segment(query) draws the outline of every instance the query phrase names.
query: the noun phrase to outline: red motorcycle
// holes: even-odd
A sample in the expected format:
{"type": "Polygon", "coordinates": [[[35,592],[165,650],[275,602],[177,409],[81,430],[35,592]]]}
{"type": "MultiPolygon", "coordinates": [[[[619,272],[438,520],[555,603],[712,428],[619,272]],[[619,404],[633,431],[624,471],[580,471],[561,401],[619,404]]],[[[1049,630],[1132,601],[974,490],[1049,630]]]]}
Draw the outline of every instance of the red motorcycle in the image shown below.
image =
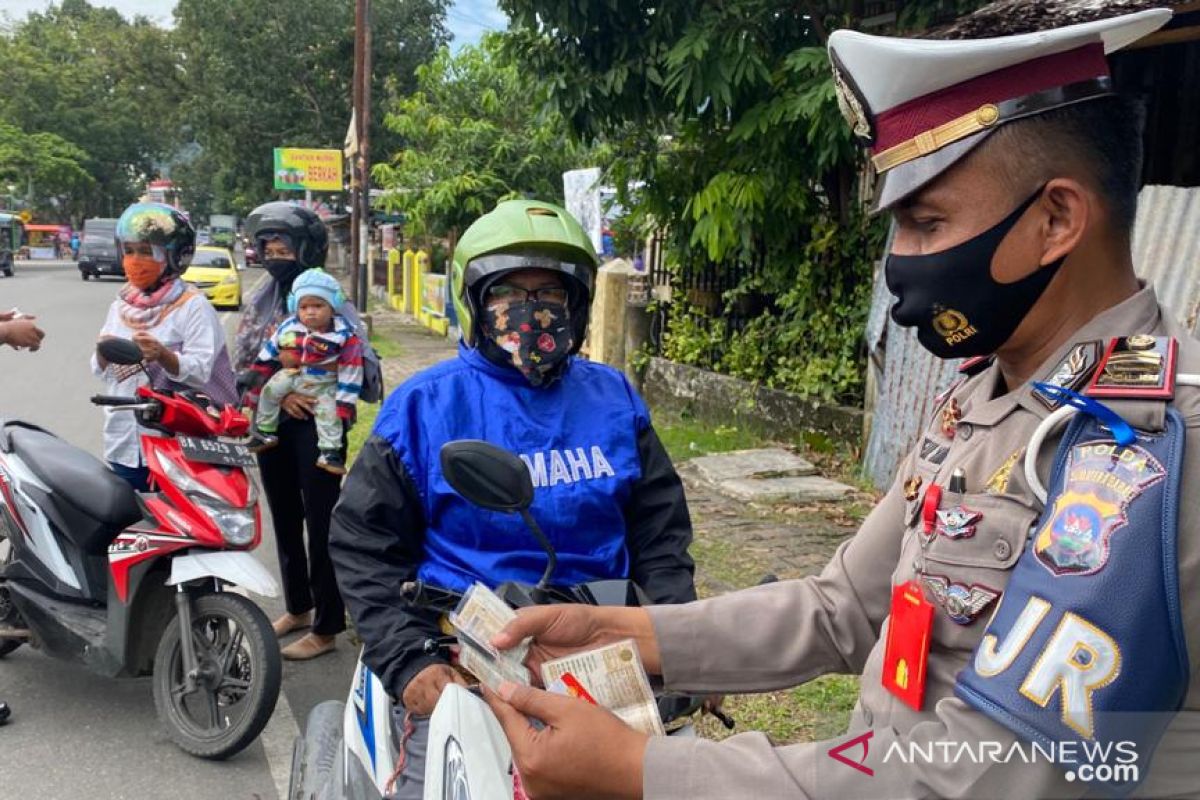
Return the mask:
{"type": "MultiPolygon", "coordinates": [[[[258,736],[274,710],[281,684],[280,652],[267,615],[247,597],[225,590],[234,585],[268,597],[279,593],[275,579],[250,553],[262,540],[257,493],[245,470],[255,462],[246,446],[230,441],[248,433],[249,420],[233,407],[215,408],[202,394],[156,390],[142,386],[133,397],[94,396],[92,404],[138,415],[139,424],[165,435],[141,436],[142,460],[150,469],[151,493],[139,493],[90,454],[29,423],[0,420],[0,657],[25,643],[109,677],[130,677],[152,673],[155,707],[172,740],[185,751],[204,758],[221,759],[239,752],[258,736]]],[[[106,339],[97,347],[101,357],[114,364],[141,364],[141,350],[129,340],[106,339]]]]}

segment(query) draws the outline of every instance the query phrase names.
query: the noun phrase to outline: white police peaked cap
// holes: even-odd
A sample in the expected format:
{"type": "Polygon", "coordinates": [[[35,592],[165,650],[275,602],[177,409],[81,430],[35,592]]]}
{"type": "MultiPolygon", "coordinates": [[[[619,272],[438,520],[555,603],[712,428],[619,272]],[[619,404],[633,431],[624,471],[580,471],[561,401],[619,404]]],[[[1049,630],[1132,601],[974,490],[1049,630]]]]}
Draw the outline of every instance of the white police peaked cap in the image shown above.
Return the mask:
{"type": "Polygon", "coordinates": [[[880,210],[892,206],[945,171],[1002,124],[1064,106],[1113,94],[1106,56],[1160,28],[1172,16],[1169,9],[1150,10],[1034,33],[975,40],[904,39],[840,30],[831,33],[828,44],[840,106],[859,141],[868,148],[882,182],[875,203],[880,210]]]}

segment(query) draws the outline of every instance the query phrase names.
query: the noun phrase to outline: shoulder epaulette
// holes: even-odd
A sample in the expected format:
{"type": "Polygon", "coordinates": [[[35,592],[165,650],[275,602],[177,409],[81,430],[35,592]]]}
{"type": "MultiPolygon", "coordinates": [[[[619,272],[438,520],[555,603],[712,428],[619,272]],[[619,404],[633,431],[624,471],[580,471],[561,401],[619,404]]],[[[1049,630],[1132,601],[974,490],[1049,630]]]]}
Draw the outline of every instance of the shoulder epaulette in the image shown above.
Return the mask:
{"type": "Polygon", "coordinates": [[[1176,361],[1178,344],[1173,337],[1140,334],[1131,336],[1112,338],[1109,342],[1100,363],[1085,392],[1089,396],[1103,398],[1134,398],[1168,400],[1174,395],[1176,361]]]}

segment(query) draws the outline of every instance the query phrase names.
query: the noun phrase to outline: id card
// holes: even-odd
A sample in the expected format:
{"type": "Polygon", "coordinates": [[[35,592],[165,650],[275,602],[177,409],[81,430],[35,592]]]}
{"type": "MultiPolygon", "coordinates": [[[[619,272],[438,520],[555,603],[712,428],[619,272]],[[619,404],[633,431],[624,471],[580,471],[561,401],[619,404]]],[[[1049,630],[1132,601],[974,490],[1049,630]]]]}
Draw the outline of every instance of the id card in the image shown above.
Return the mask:
{"type": "Polygon", "coordinates": [[[893,587],[891,607],[883,666],[882,682],[885,688],[907,705],[919,712],[922,708],[926,679],[926,669],[932,629],[933,607],[925,598],[919,584],[913,580],[893,587]]]}

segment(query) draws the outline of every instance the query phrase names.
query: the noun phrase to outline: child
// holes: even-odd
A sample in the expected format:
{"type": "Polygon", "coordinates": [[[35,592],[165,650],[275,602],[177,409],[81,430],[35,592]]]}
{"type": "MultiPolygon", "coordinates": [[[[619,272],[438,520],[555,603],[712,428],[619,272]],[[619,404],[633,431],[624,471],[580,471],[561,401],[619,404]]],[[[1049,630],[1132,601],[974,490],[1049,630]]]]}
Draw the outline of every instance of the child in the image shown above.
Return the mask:
{"type": "Polygon", "coordinates": [[[343,300],[337,280],[320,268],[313,268],[296,277],[287,305],[294,314],[283,320],[259,352],[253,369],[270,377],[258,397],[255,428],[251,435],[250,448],[258,453],[276,445],[281,401],[292,392],[316,398],[316,421],[319,455],[316,466],[333,474],[342,475],[346,470],[342,453],[343,423],[353,424],[362,378],[362,344],[345,318],[334,312],[343,300]]]}

